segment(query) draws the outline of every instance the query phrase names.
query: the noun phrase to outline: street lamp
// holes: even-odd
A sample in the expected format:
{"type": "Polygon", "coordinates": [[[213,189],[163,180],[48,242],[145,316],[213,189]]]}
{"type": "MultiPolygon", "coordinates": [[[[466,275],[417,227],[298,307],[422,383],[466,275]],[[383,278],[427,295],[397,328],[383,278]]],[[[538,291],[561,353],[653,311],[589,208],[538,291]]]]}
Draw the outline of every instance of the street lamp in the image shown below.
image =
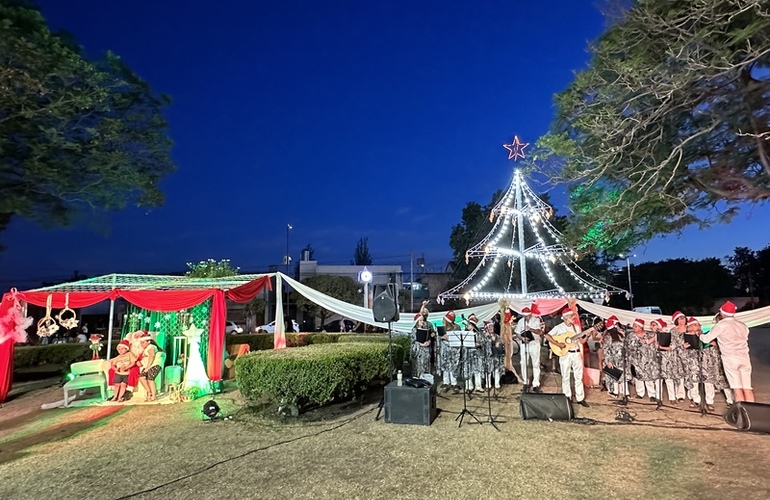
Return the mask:
{"type": "Polygon", "coordinates": [[[365,267],[359,274],[359,281],[364,284],[364,307],[369,309],[369,285],[373,278],[372,273],[365,267]]]}
{"type": "Polygon", "coordinates": [[[286,231],[286,255],[284,260],[286,265],[286,273],[288,276],[289,272],[289,266],[291,261],[289,245],[289,233],[292,228],[293,230],[293,226],[291,224],[287,224],[286,231]]]}
{"type": "Polygon", "coordinates": [[[619,254],[619,257],[626,259],[627,265],[628,288],[630,304],[632,311],[634,307],[633,300],[632,282],[631,277],[631,270],[630,257],[636,257],[636,254],[627,255],[619,254]]]}

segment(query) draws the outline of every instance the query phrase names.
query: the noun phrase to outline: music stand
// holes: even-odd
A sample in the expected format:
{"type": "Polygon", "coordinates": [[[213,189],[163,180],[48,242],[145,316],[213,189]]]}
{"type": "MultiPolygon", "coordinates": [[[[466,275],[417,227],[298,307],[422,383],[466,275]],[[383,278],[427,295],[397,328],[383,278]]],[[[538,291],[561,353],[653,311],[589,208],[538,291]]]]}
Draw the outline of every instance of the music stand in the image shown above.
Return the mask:
{"type": "MultiPolygon", "coordinates": [[[[450,347],[452,344],[454,336],[455,339],[459,338],[460,350],[460,378],[465,385],[467,386],[465,378],[464,355],[465,355],[464,348],[464,342],[466,338],[471,335],[475,336],[475,332],[469,331],[451,331],[446,333],[449,335],[450,347]]],[[[465,415],[468,415],[481,425],[482,423],[467,407],[467,400],[465,387],[463,387],[463,409],[454,421],[459,421],[458,428],[462,426],[465,415]]]]}

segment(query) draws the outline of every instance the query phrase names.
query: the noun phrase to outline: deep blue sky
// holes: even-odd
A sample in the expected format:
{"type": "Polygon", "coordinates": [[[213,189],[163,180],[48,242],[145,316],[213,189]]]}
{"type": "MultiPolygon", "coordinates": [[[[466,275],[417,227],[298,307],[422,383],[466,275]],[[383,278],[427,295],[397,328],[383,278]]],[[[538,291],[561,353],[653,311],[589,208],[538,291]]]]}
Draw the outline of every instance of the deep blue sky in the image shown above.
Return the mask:
{"type": "MultiPolygon", "coordinates": [[[[513,170],[502,145],[516,135],[530,143],[546,132],[553,114],[552,99],[588,61],[587,44],[604,30],[604,20],[592,1],[340,1],[181,2],[124,2],[40,0],[39,4],[51,27],[71,31],[90,55],[115,51],[158,92],[170,94],[174,101],[167,113],[178,171],[162,183],[167,203],[152,211],[133,209],[106,216],[95,225],[48,231],[18,219],[0,237],[7,250],[0,254],[0,286],[36,287],[41,279],[64,279],[75,271],[89,275],[123,272],[159,273],[185,270],[185,262],[228,257],[245,271],[262,271],[281,261],[286,245],[286,223],[294,225],[289,239],[294,259],[308,242],[320,263],[343,264],[350,262],[358,238],[367,236],[375,264],[408,263],[410,252],[425,256],[428,268],[441,269],[450,258],[449,235],[467,201],[489,202],[494,190],[507,188],[513,170]]],[[[769,207],[756,207],[728,226],[657,240],[637,250],[637,261],[682,257],[726,256],[738,245],[759,249],[769,243],[764,226],[770,218],[769,207]]],[[[563,189],[556,187],[553,198],[563,201],[563,189]]]]}

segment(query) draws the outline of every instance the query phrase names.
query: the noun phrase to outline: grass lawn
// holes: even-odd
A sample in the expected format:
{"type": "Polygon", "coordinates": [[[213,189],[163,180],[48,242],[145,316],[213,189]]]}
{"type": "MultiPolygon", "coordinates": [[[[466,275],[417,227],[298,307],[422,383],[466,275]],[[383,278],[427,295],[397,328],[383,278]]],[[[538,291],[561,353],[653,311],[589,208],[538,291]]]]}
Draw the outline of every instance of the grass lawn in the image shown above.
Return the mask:
{"type": "MultiPolygon", "coordinates": [[[[658,410],[648,401],[634,401],[629,407],[637,422],[623,425],[614,420],[617,407],[609,403],[605,393],[589,391],[590,409],[576,407],[579,419],[573,422],[521,421],[518,410],[519,386],[506,386],[502,393],[507,399],[493,403],[493,413],[508,422],[499,424],[499,433],[491,425],[465,424],[459,429],[454,418],[462,408],[461,395],[437,401],[443,412],[431,426],[406,426],[374,421],[379,396],[309,412],[298,419],[283,419],[274,415],[274,408],[249,409],[233,386],[216,399],[226,414],[234,414],[234,421],[202,422],[200,410],[205,399],[183,404],[94,407],[40,410],[40,404],[61,399],[60,388],[37,389],[16,397],[0,409],[0,500],[31,499],[85,499],[150,498],[175,499],[443,499],[648,499],[770,499],[767,472],[770,468],[770,436],[737,432],[722,421],[723,398],[717,396],[717,415],[701,416],[682,405],[658,410]]],[[[770,401],[768,348],[753,349],[758,401],[770,401]]],[[[487,418],[487,401],[476,397],[468,406],[484,422],[487,418]]],[[[558,378],[548,375],[543,380],[547,392],[558,391],[558,378]]],[[[770,345],[770,331],[763,338],[770,345]]]]}

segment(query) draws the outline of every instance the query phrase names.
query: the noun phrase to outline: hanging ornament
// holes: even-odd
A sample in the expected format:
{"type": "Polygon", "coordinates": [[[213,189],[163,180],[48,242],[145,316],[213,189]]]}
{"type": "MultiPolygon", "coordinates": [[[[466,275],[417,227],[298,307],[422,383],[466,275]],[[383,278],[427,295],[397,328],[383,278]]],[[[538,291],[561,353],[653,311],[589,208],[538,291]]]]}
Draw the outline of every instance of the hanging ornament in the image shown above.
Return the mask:
{"type": "Polygon", "coordinates": [[[37,322],[37,334],[41,337],[49,337],[54,334],[59,330],[59,326],[51,316],[52,295],[49,293],[46,303],[46,315],[37,322]]]}
{"type": "Polygon", "coordinates": [[[79,322],[76,318],[76,314],[73,310],[69,308],[69,293],[65,293],[65,307],[55,316],[58,320],[62,327],[69,330],[77,327],[79,322]],[[65,318],[65,313],[69,313],[72,315],[65,318]]]}
{"type": "Polygon", "coordinates": [[[27,341],[27,334],[26,330],[34,321],[32,317],[25,317],[26,313],[20,301],[17,297],[17,289],[11,288],[9,300],[13,302],[4,317],[0,318],[0,345],[7,341],[12,341],[18,343],[22,343],[27,341]]]}

